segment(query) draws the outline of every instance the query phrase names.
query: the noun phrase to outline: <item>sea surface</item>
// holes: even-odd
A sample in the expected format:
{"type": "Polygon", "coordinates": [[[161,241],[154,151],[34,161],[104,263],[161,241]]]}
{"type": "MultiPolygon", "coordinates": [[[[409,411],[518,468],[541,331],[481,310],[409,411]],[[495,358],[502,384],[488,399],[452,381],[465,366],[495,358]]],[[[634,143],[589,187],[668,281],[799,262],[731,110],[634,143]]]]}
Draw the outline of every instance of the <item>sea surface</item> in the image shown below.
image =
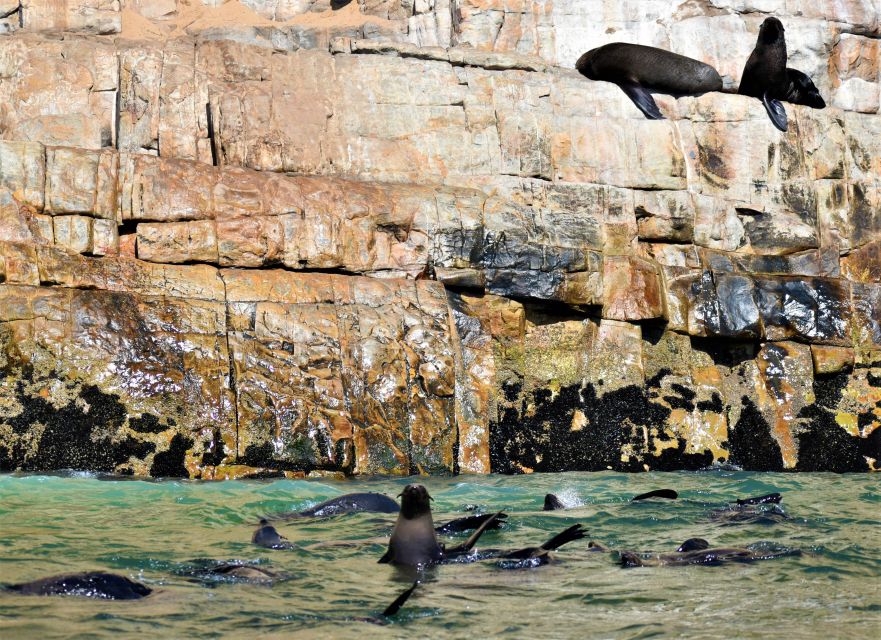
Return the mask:
{"type": "Polygon", "coordinates": [[[742,565],[620,568],[613,554],[589,552],[587,538],[556,551],[554,564],[531,569],[504,569],[492,560],[435,567],[421,576],[422,583],[400,613],[384,626],[371,621],[409,584],[410,575],[378,562],[396,516],[364,513],[280,523],[278,529],[299,547],[295,550],[267,550],[249,544],[255,523],[265,514],[302,509],[335,495],[364,490],[396,495],[412,479],[204,482],[103,479],[85,474],[0,476],[0,583],[14,583],[66,572],[100,570],[119,572],[156,589],[145,600],[130,602],[0,594],[0,638],[467,638],[507,637],[512,638],[881,638],[881,475],[775,474],[715,470],[702,472],[628,474],[586,473],[417,479],[431,492],[436,523],[464,514],[466,509],[505,510],[510,516],[503,529],[486,533],[477,547],[512,549],[541,542],[573,523],[583,523],[592,539],[617,550],[672,551],[687,538],[702,537],[717,545],[802,550],[802,555],[742,565]],[[285,573],[290,579],[270,586],[227,582],[201,583],[183,574],[201,559],[247,561],[285,573]],[[712,516],[732,500],[779,490],[788,519],[776,524],[725,524],[712,516]],[[680,500],[630,503],[632,495],[661,487],[679,490],[680,500]],[[573,508],[564,511],[541,512],[544,494],[553,491],[573,508]]]}

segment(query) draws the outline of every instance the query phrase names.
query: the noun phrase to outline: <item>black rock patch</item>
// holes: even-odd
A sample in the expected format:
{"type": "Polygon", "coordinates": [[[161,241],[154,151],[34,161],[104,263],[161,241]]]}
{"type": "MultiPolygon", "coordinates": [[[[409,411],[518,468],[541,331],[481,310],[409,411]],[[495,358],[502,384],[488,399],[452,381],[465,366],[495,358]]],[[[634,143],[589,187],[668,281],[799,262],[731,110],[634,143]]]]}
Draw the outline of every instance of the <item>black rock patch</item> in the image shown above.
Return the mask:
{"type": "Polygon", "coordinates": [[[193,447],[194,442],[191,438],[182,436],[181,434],[175,434],[171,441],[168,450],[157,453],[154,457],[150,471],[150,475],[154,477],[171,477],[180,478],[189,477],[189,473],[184,463],[187,450],[193,447]]]}

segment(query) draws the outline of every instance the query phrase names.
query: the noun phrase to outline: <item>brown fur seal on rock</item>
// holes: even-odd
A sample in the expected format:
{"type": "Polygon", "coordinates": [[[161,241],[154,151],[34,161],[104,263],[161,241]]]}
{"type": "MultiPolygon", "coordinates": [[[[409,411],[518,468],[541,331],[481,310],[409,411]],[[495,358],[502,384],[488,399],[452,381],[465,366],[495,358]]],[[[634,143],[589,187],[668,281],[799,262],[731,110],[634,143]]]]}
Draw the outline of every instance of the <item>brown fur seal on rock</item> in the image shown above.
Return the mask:
{"type": "Polygon", "coordinates": [[[378,562],[409,566],[422,566],[440,562],[466,554],[471,550],[484,531],[491,526],[498,514],[489,518],[463,543],[454,547],[446,548],[438,542],[432,518],[430,503],[431,498],[424,486],[417,484],[410,484],[405,487],[401,494],[401,509],[390,538],[388,549],[378,562]]]}
{"type": "Polygon", "coordinates": [[[773,124],[781,131],[786,131],[788,127],[787,113],[780,101],[784,96],[788,85],[786,68],[787,54],[783,25],[778,18],[768,17],[761,25],[756,44],[745,65],[738,90],[739,94],[758,98],[762,101],[773,124]]]}
{"type": "Polygon", "coordinates": [[[786,68],[786,85],[780,99],[795,104],[807,106],[816,109],[822,109],[826,107],[826,104],[810,77],[802,72],[791,68],[786,68]]]}
{"type": "Polygon", "coordinates": [[[29,582],[9,585],[5,589],[25,595],[40,595],[44,596],[55,595],[74,596],[114,600],[131,600],[143,598],[152,593],[152,589],[123,576],[104,572],[88,572],[82,573],[53,576],[29,582]]]}
{"type": "Polygon", "coordinates": [[[676,96],[697,95],[722,89],[722,80],[718,72],[711,66],[697,60],[658,48],[626,43],[612,43],[591,50],[583,54],[576,63],[576,69],[583,75],[592,80],[608,81],[617,84],[643,113],[648,119],[664,119],[651,95],[652,91],[676,96]]]}

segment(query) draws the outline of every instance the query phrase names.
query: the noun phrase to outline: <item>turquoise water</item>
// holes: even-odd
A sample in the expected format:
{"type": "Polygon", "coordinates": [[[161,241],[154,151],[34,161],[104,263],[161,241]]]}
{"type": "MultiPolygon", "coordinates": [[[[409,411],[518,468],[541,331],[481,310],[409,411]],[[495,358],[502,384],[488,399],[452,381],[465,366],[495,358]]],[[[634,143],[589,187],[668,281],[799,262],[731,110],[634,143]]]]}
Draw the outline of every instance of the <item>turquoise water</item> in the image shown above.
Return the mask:
{"type": "Polygon", "coordinates": [[[804,556],[741,565],[621,569],[609,555],[589,552],[584,539],[557,551],[555,564],[528,570],[503,570],[491,561],[434,567],[394,622],[382,627],[355,618],[376,615],[406,586],[407,577],[388,565],[377,565],[395,517],[367,513],[285,523],[278,530],[306,550],[278,551],[255,548],[249,542],[257,518],[265,513],[301,509],[340,493],[369,490],[395,495],[409,480],[331,481],[231,481],[214,483],[102,480],[91,477],[0,476],[0,582],[12,583],[64,572],[104,569],[124,574],[157,589],[150,597],[132,603],[0,594],[0,637],[184,637],[483,638],[638,638],[687,636],[691,638],[881,638],[881,495],[878,475],[777,474],[714,471],[693,473],[587,473],[421,479],[433,495],[436,521],[456,517],[469,504],[485,510],[505,509],[510,516],[505,529],[485,534],[481,546],[507,548],[539,543],[572,523],[584,523],[591,538],[618,549],[669,551],[689,537],[704,537],[715,545],[743,545],[760,542],[804,550],[804,556]],[[176,574],[198,558],[250,560],[289,574],[291,579],[274,585],[224,584],[206,586],[176,574]],[[729,500],[781,490],[789,519],[780,524],[726,526],[708,517],[729,500]],[[678,489],[681,500],[628,503],[630,496],[663,486],[678,489]],[[555,492],[575,508],[561,512],[540,512],[544,493],[555,492]]]}

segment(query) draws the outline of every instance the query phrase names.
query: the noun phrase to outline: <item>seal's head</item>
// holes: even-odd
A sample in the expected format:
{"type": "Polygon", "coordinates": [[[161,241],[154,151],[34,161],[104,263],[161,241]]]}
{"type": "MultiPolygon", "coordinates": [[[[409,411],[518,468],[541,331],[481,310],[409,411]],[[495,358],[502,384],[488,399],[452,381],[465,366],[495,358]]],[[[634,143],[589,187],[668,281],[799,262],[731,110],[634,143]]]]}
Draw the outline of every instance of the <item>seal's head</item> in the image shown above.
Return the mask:
{"type": "MultiPolygon", "coordinates": [[[[826,103],[819,92],[817,88],[806,74],[793,70],[787,68],[787,76],[791,86],[789,91],[790,95],[790,101],[808,106],[815,109],[822,109],[826,107],[826,103]],[[793,100],[793,96],[798,99],[793,100]]],[[[763,496],[763,502],[774,502],[775,504],[780,502],[780,494],[772,494],[769,496],[763,496]]],[[[741,499],[736,502],[742,504],[741,499]]]]}
{"type": "Polygon", "coordinates": [[[766,44],[771,44],[776,42],[783,37],[785,30],[782,23],[778,18],[770,17],[765,19],[760,28],[759,36],[759,40],[766,44]]]}
{"type": "Polygon", "coordinates": [[[419,484],[409,484],[404,489],[400,495],[401,499],[401,515],[407,519],[411,519],[419,517],[425,514],[430,514],[431,510],[430,505],[431,497],[424,486],[419,484]]]}
{"type": "Polygon", "coordinates": [[[593,66],[593,61],[597,53],[602,47],[592,49],[581,55],[577,61],[575,66],[578,72],[589,79],[594,80],[600,79],[593,66]]]}

